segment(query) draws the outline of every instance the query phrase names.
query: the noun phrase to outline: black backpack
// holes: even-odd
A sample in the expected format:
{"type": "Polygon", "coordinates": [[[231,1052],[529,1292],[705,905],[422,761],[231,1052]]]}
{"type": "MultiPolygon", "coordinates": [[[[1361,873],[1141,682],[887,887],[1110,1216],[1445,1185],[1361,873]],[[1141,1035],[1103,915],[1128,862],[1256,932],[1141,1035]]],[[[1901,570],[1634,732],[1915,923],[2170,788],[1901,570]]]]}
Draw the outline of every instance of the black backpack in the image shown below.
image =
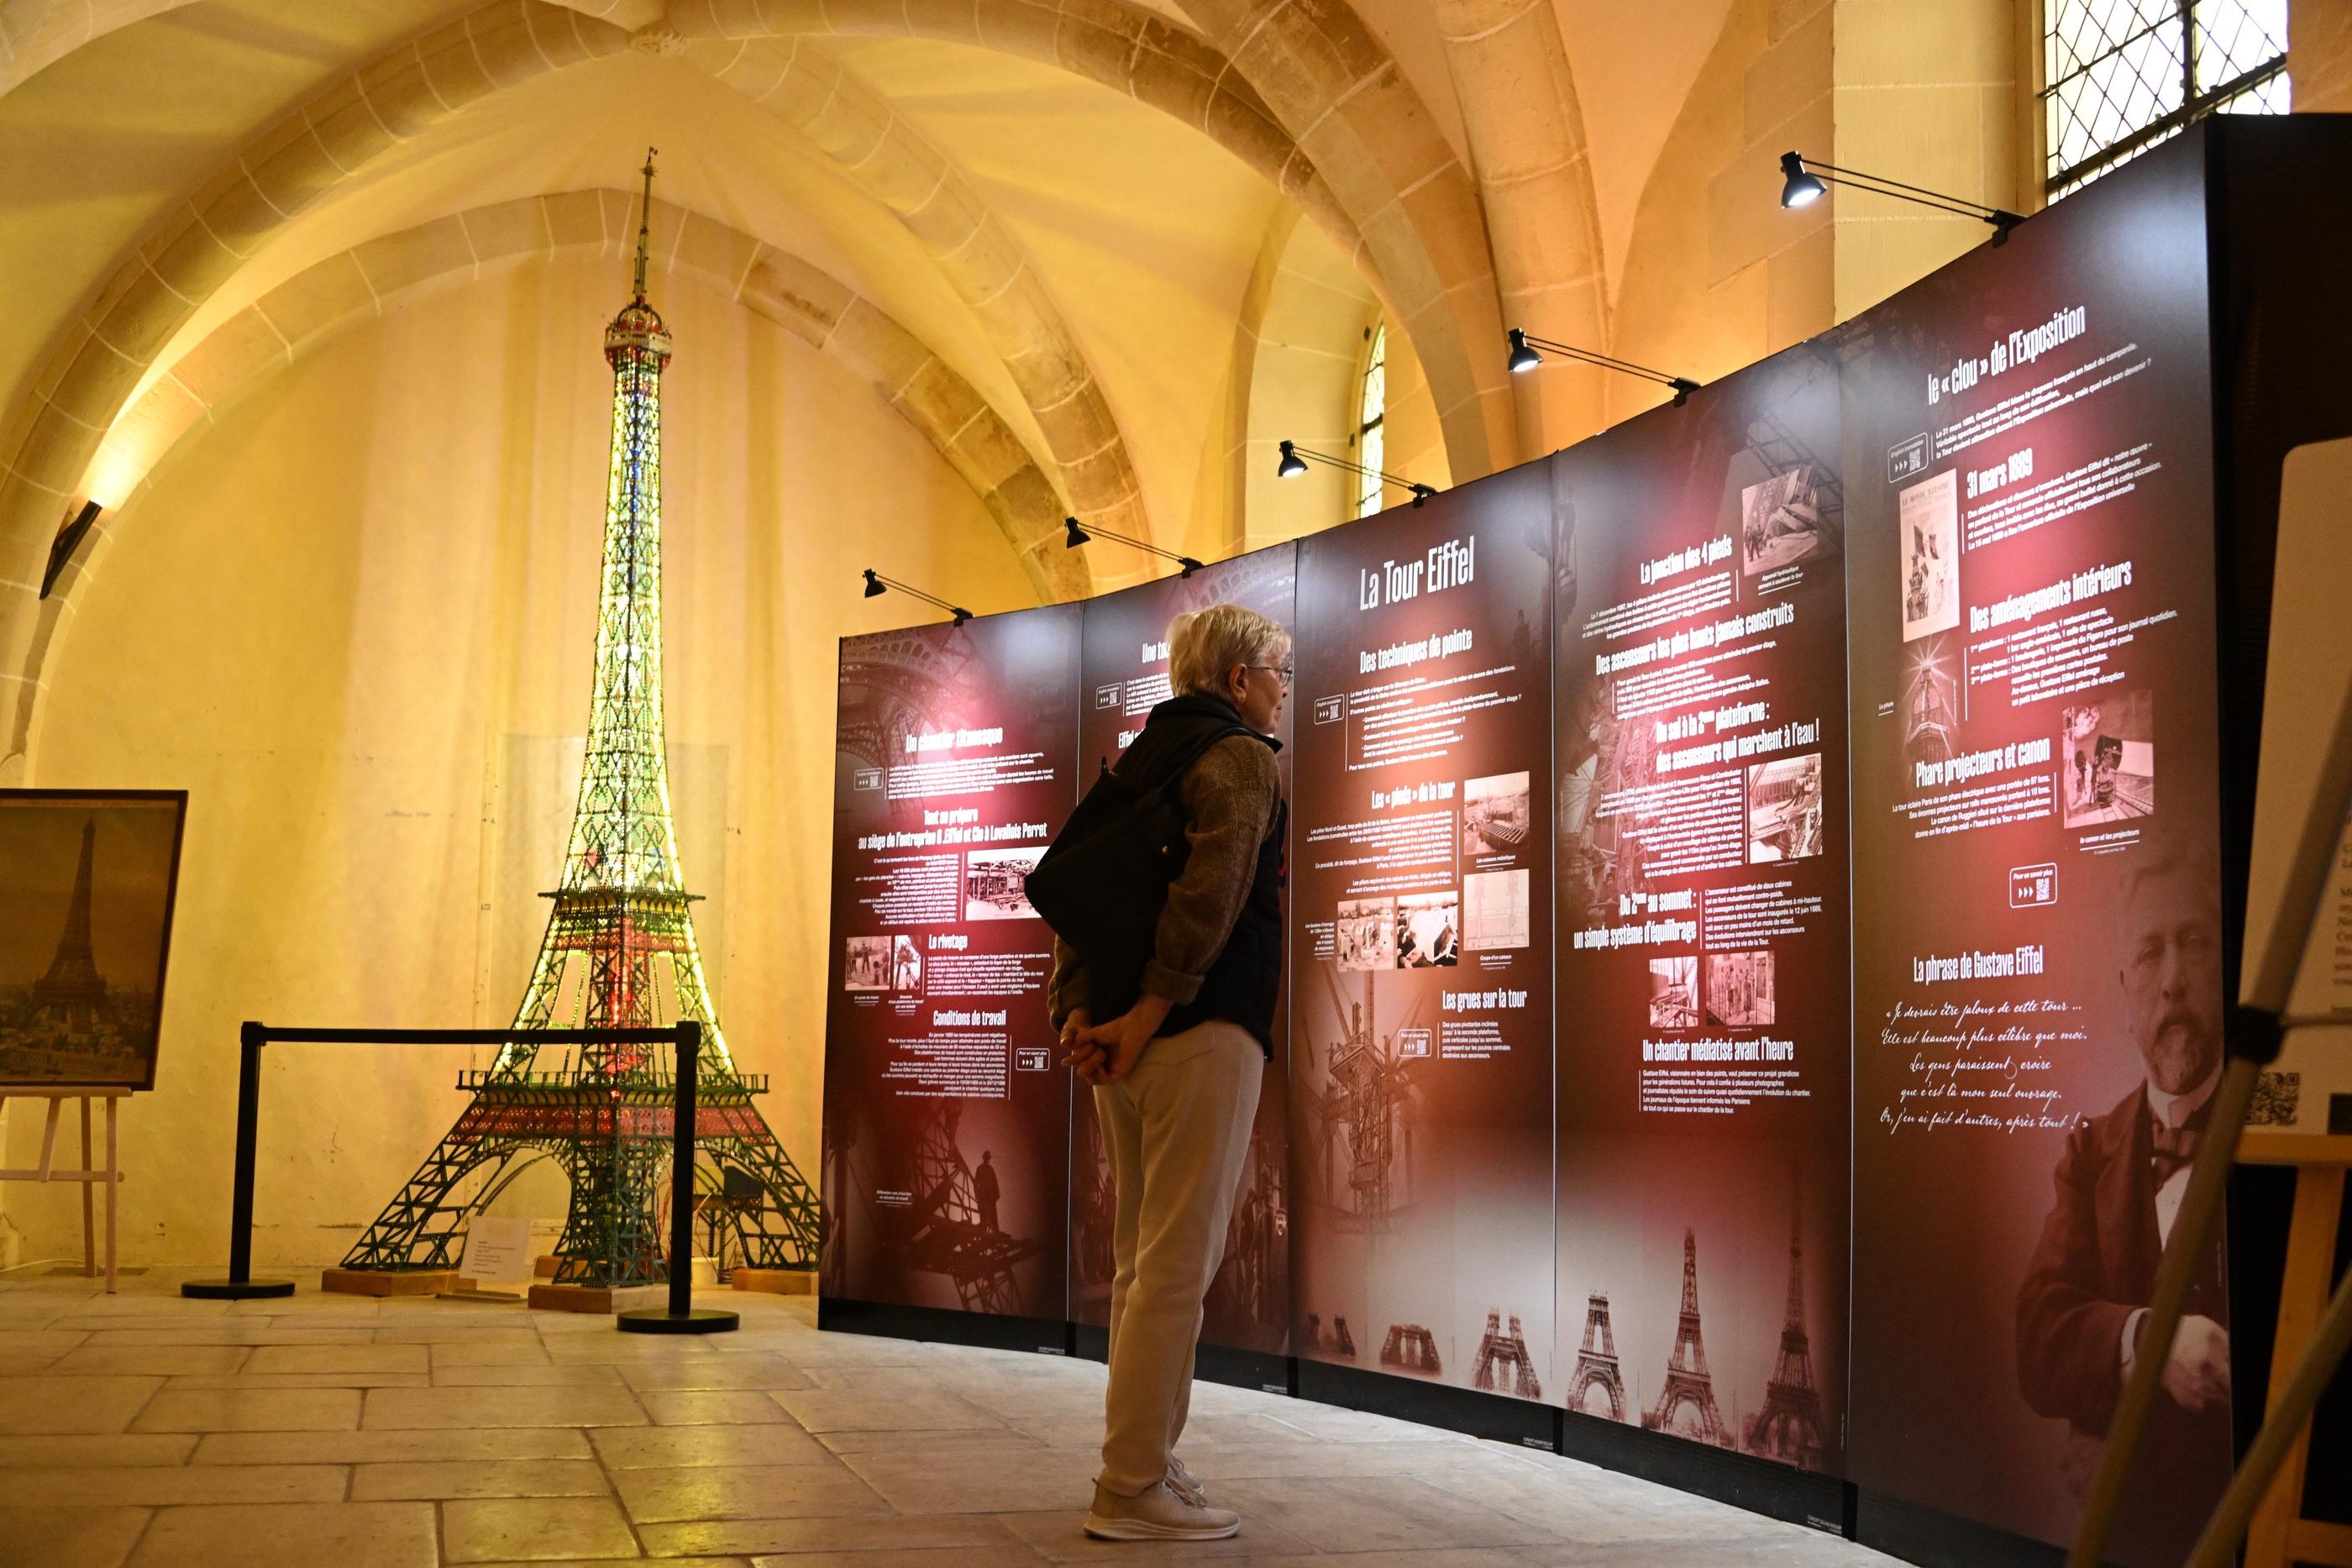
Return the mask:
{"type": "Polygon", "coordinates": [[[1205,750],[1233,735],[1257,737],[1257,732],[1238,725],[1213,727],[1180,746],[1158,778],[1129,778],[1107,765],[1025,880],[1024,890],[1032,907],[1086,960],[1091,990],[1097,996],[1135,992],[1155,949],[1157,926],[1170,886],[1181,873],[1189,853],[1183,813],[1175,795],[1178,783],[1205,750]]]}

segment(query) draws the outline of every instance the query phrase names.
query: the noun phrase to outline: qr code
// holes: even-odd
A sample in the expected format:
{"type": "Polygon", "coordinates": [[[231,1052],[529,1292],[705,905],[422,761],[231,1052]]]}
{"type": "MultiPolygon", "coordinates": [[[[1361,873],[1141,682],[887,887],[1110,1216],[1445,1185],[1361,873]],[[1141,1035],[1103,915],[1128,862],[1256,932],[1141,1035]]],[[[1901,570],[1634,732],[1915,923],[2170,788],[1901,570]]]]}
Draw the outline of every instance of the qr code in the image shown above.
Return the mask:
{"type": "Polygon", "coordinates": [[[2260,1076],[2252,1099],[2246,1123],[2251,1126],[2292,1126],[2297,1119],[2300,1093],[2300,1073],[2292,1071],[2264,1071],[2260,1076]]]}

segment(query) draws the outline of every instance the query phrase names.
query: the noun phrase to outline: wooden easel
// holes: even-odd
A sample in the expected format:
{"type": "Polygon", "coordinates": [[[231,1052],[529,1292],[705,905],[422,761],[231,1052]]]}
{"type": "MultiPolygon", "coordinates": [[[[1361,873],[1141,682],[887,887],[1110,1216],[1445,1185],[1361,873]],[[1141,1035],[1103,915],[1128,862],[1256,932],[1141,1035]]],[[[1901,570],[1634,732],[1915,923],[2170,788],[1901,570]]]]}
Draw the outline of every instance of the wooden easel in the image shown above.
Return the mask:
{"type": "MultiPolygon", "coordinates": [[[[2268,1404],[2274,1407],[2314,1338],[2329,1301],[2334,1253],[2339,1228],[2346,1174],[2352,1166],[2352,1135],[2248,1131],[2241,1137],[2239,1162],[2297,1167],[2295,1192],[2287,1240],[2276,1340],[2273,1351],[2268,1404]]],[[[2352,1566],[2352,1527],[2302,1517],[2310,1429],[2306,1419],[2255,1511],[2246,1537],[2245,1568],[2284,1568],[2292,1562],[2352,1566]]]]}
{"type": "Polygon", "coordinates": [[[48,1089],[20,1087],[0,1088],[0,1110],[10,1097],[47,1101],[38,1165],[30,1169],[0,1169],[0,1181],[81,1182],[85,1276],[97,1275],[94,1185],[105,1185],[105,1275],[107,1294],[116,1292],[118,1256],[118,1189],[122,1178],[118,1161],[118,1118],[120,1103],[132,1092],[127,1087],[63,1087],[48,1089]],[[80,1101],[82,1170],[58,1170],[54,1167],[55,1147],[62,1109],[68,1099],[80,1101]],[[92,1164],[92,1101],[105,1102],[105,1163],[101,1169],[92,1164]]]}

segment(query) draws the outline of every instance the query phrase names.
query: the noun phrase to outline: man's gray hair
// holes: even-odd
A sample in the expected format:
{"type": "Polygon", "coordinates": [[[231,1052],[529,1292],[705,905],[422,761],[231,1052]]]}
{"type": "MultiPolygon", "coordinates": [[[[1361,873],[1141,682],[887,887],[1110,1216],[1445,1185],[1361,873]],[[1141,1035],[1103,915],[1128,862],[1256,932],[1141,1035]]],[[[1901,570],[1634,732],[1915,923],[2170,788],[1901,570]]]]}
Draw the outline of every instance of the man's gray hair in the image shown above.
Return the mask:
{"type": "Polygon", "coordinates": [[[1236,664],[1262,665],[1272,662],[1290,642],[1289,634],[1277,622],[1239,605],[1222,603],[1178,615],[1169,627],[1171,685],[1176,694],[1222,695],[1225,674],[1236,664]]]}

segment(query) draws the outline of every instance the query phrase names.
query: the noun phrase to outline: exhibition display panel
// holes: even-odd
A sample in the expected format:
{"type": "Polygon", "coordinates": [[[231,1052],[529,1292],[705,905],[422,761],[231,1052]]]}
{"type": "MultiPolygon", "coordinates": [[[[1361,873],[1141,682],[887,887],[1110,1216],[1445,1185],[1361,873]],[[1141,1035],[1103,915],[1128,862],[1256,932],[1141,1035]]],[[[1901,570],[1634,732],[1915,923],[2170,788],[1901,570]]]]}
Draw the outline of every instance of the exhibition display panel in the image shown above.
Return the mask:
{"type": "Polygon", "coordinates": [[[1046,1006],[1053,936],[1027,904],[1023,881],[1074,804],[1081,610],[1069,606],[845,640],[842,648],[822,1186],[826,1222],[819,1284],[828,1297],[1058,1322],[1066,1317],[1070,1076],[1059,1065],[1046,1006]]]}
{"type": "MultiPolygon", "coordinates": [[[[2352,335],[2314,262],[2286,260],[2297,203],[2347,210],[2347,136],[2332,123],[2203,122],[1842,326],[1542,460],[1273,549],[1089,602],[845,641],[826,1105],[824,1325],[1099,1352],[1108,1201],[1087,1105],[1057,1066],[1039,1072],[1049,934],[1022,913],[1017,876],[1161,689],[1169,617],[1229,597],[1293,624],[1286,1022],[1203,1340],[1270,1357],[1225,1375],[1555,1447],[1937,1563],[2055,1562],[2075,1528],[2211,1093],[2238,962],[2282,457],[2352,430],[2340,372],[2352,335]],[[997,989],[950,998],[943,953],[997,989]],[[966,1281],[977,1251],[1007,1258],[983,1289],[966,1281]]],[[[2260,1398],[2277,1281],[2275,1192],[2247,1177],[2202,1267],[2109,1555],[2133,1568],[2176,1563],[2225,1481],[2260,1398]]],[[[2255,1103],[2295,1113],[2283,1081],[2255,1103]]]]}
{"type": "MultiPolygon", "coordinates": [[[[2130,1347],[2130,1301],[2146,1301],[2220,1067],[2222,1005],[2214,534],[2203,158],[2193,138],[1929,277],[1840,334],[1852,543],[1849,609],[1854,836],[1854,1478],[1863,1484],[2045,1541],[2068,1540],[2130,1347]]],[[[2167,1399],[2154,1414],[2112,1554],[2124,1563],[2179,1563],[2219,1494],[2232,1460],[2225,1381],[2198,1409],[2167,1399]]],[[[2188,1310],[2217,1332],[2230,1322],[2218,1236],[2188,1310]]]]}
{"type": "Polygon", "coordinates": [[[1848,1061],[1844,514],[1835,360],[1807,344],[1567,450],[1553,460],[1559,674],[1553,749],[1559,793],[1558,1290],[1563,1402],[1570,1409],[1814,1470],[1840,1469],[1844,1429],[1848,1061]]]}
{"type": "Polygon", "coordinates": [[[1301,542],[1288,962],[1292,991],[1292,1140],[1301,1201],[1294,1238],[1299,1357],[1533,1400],[1544,1397],[1550,1337],[1549,908],[1541,894],[1550,861],[1548,476],[1540,464],[1514,470],[1301,542]]]}
{"type": "MultiPolygon", "coordinates": [[[[1222,602],[1241,604],[1288,628],[1295,624],[1297,550],[1286,544],[1088,601],[1084,609],[1078,772],[1082,789],[1124,754],[1153,706],[1170,696],[1168,630],[1176,615],[1222,602]]],[[[1201,1337],[1206,1345],[1276,1358],[1289,1343],[1292,1188],[1287,1143],[1287,1000],[1277,1006],[1269,1062],[1228,1228],[1224,1258],[1205,1300],[1201,1337]]],[[[1113,1196],[1109,1165],[1087,1088],[1081,1084],[1071,1132],[1069,1252],[1070,1319],[1087,1329],[1107,1330],[1112,1279],[1113,1196]]],[[[1294,788],[1289,741],[1296,708],[1286,704],[1277,737],[1286,745],[1275,754],[1286,798],[1294,788]]]]}

